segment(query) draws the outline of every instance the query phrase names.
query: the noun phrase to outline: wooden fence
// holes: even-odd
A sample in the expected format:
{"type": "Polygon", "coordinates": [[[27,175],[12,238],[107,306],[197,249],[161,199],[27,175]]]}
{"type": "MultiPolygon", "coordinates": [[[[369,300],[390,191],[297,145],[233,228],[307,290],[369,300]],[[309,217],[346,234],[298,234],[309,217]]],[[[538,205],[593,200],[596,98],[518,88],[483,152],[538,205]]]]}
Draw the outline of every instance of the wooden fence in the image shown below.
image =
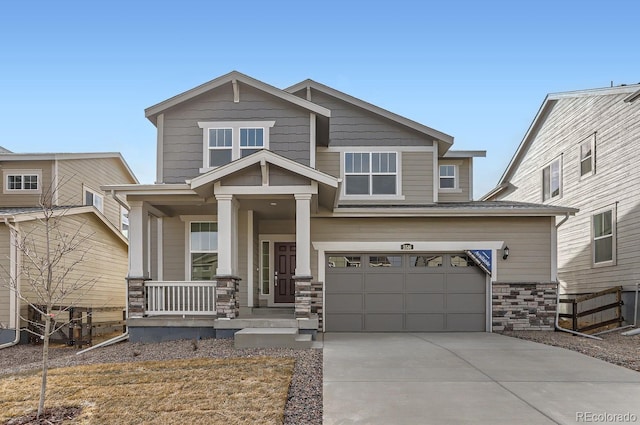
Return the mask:
{"type": "MultiPolygon", "coordinates": [[[[122,328],[122,333],[126,332],[126,313],[124,307],[101,307],[97,308],[87,307],[66,307],[54,306],[53,311],[65,311],[69,314],[57,318],[52,324],[52,329],[57,330],[50,337],[51,342],[63,343],[69,346],[74,346],[81,349],[84,345],[92,345],[95,334],[102,330],[109,328],[122,328]],[[98,321],[94,322],[93,317],[95,313],[105,313],[108,312],[122,312],[122,320],[108,321],[98,321]]],[[[29,305],[28,314],[29,342],[35,344],[41,344],[42,340],[38,335],[43,334],[44,324],[44,320],[38,311],[33,306],[29,305]]],[[[44,306],[36,306],[40,311],[44,311],[44,306]]]]}
{"type": "Polygon", "coordinates": [[[560,318],[570,319],[572,330],[585,333],[598,329],[614,325],[620,326],[624,319],[622,315],[622,305],[624,304],[621,298],[622,290],[622,286],[617,286],[596,293],[578,296],[571,298],[560,299],[560,303],[569,307],[569,313],[559,313],[560,318]]]}

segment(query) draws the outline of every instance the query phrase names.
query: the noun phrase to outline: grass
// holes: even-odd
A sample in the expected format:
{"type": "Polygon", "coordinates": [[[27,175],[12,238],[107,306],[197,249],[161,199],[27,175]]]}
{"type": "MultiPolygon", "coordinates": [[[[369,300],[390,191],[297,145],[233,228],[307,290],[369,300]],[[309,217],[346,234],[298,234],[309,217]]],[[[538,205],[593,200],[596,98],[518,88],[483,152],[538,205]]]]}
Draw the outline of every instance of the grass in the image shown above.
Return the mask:
{"type": "MultiPolygon", "coordinates": [[[[213,424],[281,424],[295,360],[261,357],[236,359],[199,359],[92,365],[50,370],[46,407],[82,405],[82,414],[72,423],[79,424],[213,424]]],[[[14,417],[25,415],[36,408],[40,382],[39,372],[0,377],[0,424],[14,417]]]]}

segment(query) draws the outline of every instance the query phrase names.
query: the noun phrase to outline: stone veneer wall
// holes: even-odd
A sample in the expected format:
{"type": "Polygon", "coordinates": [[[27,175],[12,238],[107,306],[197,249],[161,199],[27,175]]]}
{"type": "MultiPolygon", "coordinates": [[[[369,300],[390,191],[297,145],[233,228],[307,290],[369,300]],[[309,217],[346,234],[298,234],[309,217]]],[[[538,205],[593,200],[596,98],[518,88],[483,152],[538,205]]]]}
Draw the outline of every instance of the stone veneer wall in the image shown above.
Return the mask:
{"type": "Polygon", "coordinates": [[[556,309],[556,303],[557,283],[494,283],[492,287],[492,325],[493,331],[530,330],[554,330],[556,309]]]}

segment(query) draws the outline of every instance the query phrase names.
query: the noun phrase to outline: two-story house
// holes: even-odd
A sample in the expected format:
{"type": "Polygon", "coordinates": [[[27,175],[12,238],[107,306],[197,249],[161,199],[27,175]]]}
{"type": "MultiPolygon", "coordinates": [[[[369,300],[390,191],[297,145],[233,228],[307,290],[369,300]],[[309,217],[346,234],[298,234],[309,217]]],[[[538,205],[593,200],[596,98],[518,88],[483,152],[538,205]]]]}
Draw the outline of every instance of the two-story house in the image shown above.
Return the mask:
{"type": "Polygon", "coordinates": [[[311,285],[319,289],[323,307],[320,313],[325,331],[489,331],[519,324],[536,329],[552,327],[555,308],[555,216],[574,213],[570,208],[509,202],[473,202],[473,158],[485,156],[483,151],[452,151],[453,137],[308,79],[283,91],[235,71],[146,109],[146,117],[157,127],[157,183],[152,185],[123,185],[104,187],[125,198],[130,205],[129,329],[133,340],[225,335],[246,325],[242,320],[264,309],[290,308],[300,328],[317,328],[318,319],[311,311],[311,285]]]}
{"type": "MultiPolygon", "coordinates": [[[[27,238],[33,240],[38,254],[43,256],[45,248],[39,220],[43,213],[41,201],[51,206],[60,223],[57,230],[70,236],[79,232],[79,238],[90,238],[76,251],[66,256],[65,260],[69,265],[86,251],[83,261],[76,269],[77,274],[69,278],[75,278],[82,274],[95,283],[84,293],[69,297],[76,307],[109,308],[126,307],[126,286],[124,282],[128,268],[128,218],[127,205],[120,199],[102,190],[100,186],[107,183],[138,184],[137,179],[119,153],[13,153],[5,149],[0,149],[0,176],[2,183],[0,190],[0,345],[11,343],[19,338],[20,329],[26,326],[27,304],[18,298],[16,291],[10,289],[16,282],[20,293],[31,302],[38,302],[29,283],[29,277],[21,271],[29,262],[24,251],[17,247],[17,238],[27,238]]],[[[96,314],[94,321],[122,320],[122,312],[113,311],[96,314]]]]}
{"type": "MultiPolygon", "coordinates": [[[[558,228],[558,275],[562,292],[570,294],[591,293],[615,286],[622,286],[628,291],[635,290],[635,285],[640,279],[637,263],[640,253],[637,237],[640,230],[640,212],[636,195],[639,191],[640,170],[636,164],[636,144],[640,138],[640,84],[606,88],[548,94],[495,189],[484,196],[484,200],[504,200],[542,203],[546,205],[565,205],[579,209],[579,213],[558,228]]],[[[631,308],[634,299],[629,291],[625,296],[625,302],[628,307],[625,317],[632,318],[631,308]]]]}

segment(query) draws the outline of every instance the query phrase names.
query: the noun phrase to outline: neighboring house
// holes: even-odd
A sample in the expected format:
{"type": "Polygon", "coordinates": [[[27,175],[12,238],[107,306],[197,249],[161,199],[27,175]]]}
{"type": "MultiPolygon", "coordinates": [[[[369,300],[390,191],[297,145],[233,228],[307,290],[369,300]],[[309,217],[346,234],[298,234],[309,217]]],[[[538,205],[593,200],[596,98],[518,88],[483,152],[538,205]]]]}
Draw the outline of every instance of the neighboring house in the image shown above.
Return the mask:
{"type": "Polygon", "coordinates": [[[325,331],[486,331],[513,327],[552,328],[555,309],[555,216],[574,213],[573,209],[537,204],[472,201],[474,157],[484,157],[484,151],[454,151],[453,137],[308,79],[283,91],[235,71],[146,109],[146,116],[157,128],[157,183],[152,185],[123,185],[107,186],[130,203],[129,331],[133,340],[210,336],[224,336],[250,323],[242,320],[263,310],[289,307],[300,328],[318,328],[318,318],[311,310],[311,285],[320,290],[325,331]],[[484,270],[471,259],[484,256],[484,270]],[[508,246],[511,255],[503,260],[503,249],[508,246]]]}
{"type": "MultiPolygon", "coordinates": [[[[100,188],[102,184],[114,183],[135,184],[139,182],[119,153],[12,153],[2,147],[0,151],[0,175],[2,179],[0,196],[0,345],[14,340],[17,327],[24,327],[17,314],[27,317],[27,306],[25,302],[16,303],[15,292],[8,289],[6,285],[9,278],[14,278],[18,275],[19,265],[25,263],[24,254],[13,244],[11,228],[16,229],[20,235],[30,234],[32,230],[40,225],[37,219],[42,216],[41,199],[50,199],[56,215],[60,216],[60,230],[70,235],[80,230],[80,236],[90,238],[84,246],[88,251],[77,272],[96,279],[93,287],[74,304],[78,307],[126,307],[126,290],[125,279],[128,267],[128,213],[126,204],[100,188]]],[[[93,321],[120,320],[122,313],[113,312],[95,316],[93,321]]],[[[19,280],[20,290],[32,301],[28,283],[23,275],[19,280]]]]}
{"type": "MultiPolygon", "coordinates": [[[[638,146],[640,136],[640,85],[629,85],[608,88],[548,94],[496,188],[485,196],[484,200],[501,200],[543,203],[547,205],[564,205],[579,209],[579,213],[565,222],[558,222],[558,275],[562,292],[570,294],[596,292],[610,287],[622,285],[628,290],[635,290],[635,285],[640,279],[638,264],[640,253],[638,238],[640,231],[640,174],[638,146]]],[[[632,306],[634,298],[627,294],[626,303],[632,306]]],[[[626,314],[631,321],[633,314],[626,314]]]]}

